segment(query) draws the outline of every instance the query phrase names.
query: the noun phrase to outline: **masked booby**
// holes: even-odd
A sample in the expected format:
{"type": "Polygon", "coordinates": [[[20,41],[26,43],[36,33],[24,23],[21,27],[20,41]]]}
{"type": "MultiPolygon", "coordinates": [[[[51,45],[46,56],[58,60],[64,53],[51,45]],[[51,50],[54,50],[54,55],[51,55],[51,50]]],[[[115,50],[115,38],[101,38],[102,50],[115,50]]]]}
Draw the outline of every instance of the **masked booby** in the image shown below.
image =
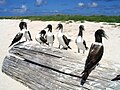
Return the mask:
{"type": "Polygon", "coordinates": [[[22,39],[21,38],[25,37],[26,41],[28,41],[26,40],[32,41],[31,35],[30,32],[25,28],[27,28],[27,24],[23,25],[25,24],[21,24],[20,29],[21,31],[17,33],[13,40],[12,41],[12,42],[9,47],[13,45],[13,44],[18,42],[22,39]]]}
{"type": "Polygon", "coordinates": [[[36,35],[35,40],[41,44],[47,44],[48,46],[46,36],[46,31],[44,30],[42,30],[36,35]]]}
{"type": "Polygon", "coordinates": [[[71,46],[70,48],[69,44],[71,40],[72,39],[68,39],[63,33],[63,25],[62,24],[58,24],[57,28],[55,29],[59,29],[57,36],[59,43],[59,49],[62,44],[63,48],[63,49],[67,50],[68,48],[71,49],[71,46]]]}
{"type": "Polygon", "coordinates": [[[85,51],[86,50],[89,48],[86,46],[86,42],[83,38],[83,33],[84,27],[85,26],[81,25],[79,27],[79,32],[77,37],[75,41],[76,44],[78,49],[78,53],[80,53],[80,50],[83,50],[83,55],[85,51]]]}
{"type": "Polygon", "coordinates": [[[46,35],[47,40],[47,44],[48,42],[49,46],[53,46],[54,40],[55,38],[52,32],[52,25],[51,24],[47,25],[47,27],[45,29],[49,28],[48,29],[48,31],[46,35]]]}
{"type": "Polygon", "coordinates": [[[84,84],[86,81],[89,75],[94,68],[95,70],[96,65],[98,64],[101,59],[103,55],[104,49],[104,47],[102,43],[102,37],[105,37],[107,39],[108,36],[106,35],[104,30],[100,29],[96,31],[95,34],[95,43],[92,43],[91,47],[90,48],[89,53],[87,57],[84,69],[85,70],[81,73],[83,74],[82,77],[81,81],[81,85],[85,85],[84,84]]]}

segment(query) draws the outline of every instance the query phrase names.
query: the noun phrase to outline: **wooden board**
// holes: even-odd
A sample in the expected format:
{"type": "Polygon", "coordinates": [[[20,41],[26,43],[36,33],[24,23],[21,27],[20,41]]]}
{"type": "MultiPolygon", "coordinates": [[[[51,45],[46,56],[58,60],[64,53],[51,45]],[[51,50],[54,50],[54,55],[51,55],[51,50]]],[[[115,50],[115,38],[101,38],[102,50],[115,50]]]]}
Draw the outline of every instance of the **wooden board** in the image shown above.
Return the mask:
{"type": "Polygon", "coordinates": [[[81,76],[81,72],[82,72],[84,67],[84,63],[81,59],[85,57],[82,55],[76,54],[72,52],[61,50],[55,48],[51,48],[46,46],[40,46],[39,44],[29,43],[22,43],[15,46],[9,50],[10,53],[15,55],[16,56],[9,55],[11,56],[6,56],[3,63],[2,71],[6,74],[10,76],[16,80],[21,82],[27,86],[34,90],[81,90],[81,88],[84,90],[104,90],[108,89],[113,90],[111,89],[118,90],[120,89],[119,84],[120,86],[120,82],[115,82],[109,81],[114,77],[116,77],[112,74],[114,71],[114,70],[109,68],[101,67],[97,67],[90,75],[87,81],[83,87],[80,84],[81,76]]]}

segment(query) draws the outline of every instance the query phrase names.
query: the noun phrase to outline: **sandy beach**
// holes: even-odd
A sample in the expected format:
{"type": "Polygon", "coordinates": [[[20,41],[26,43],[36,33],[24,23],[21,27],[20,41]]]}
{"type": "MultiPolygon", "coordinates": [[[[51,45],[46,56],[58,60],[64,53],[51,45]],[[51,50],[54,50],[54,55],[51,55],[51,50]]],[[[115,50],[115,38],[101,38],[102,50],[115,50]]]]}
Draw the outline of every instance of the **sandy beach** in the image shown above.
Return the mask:
{"type": "MultiPolygon", "coordinates": [[[[101,62],[100,60],[100,65],[105,65],[103,66],[108,67],[114,69],[116,72],[119,68],[120,70],[120,55],[119,57],[120,53],[119,47],[120,43],[120,26],[115,27],[115,25],[110,25],[109,23],[103,22],[98,22],[100,23],[94,22],[90,22],[86,21],[83,23],[82,23],[79,21],[70,23],[58,21],[29,21],[28,19],[27,23],[28,25],[28,29],[31,33],[33,40],[33,42],[37,43],[35,40],[35,38],[36,34],[40,32],[43,29],[49,24],[52,24],[53,28],[53,32],[55,36],[56,38],[57,33],[58,30],[54,29],[57,27],[57,24],[62,23],[64,27],[63,26],[64,32],[65,34],[72,40],[70,44],[72,50],[68,50],[68,52],[70,51],[73,53],[79,54],[77,52],[77,48],[75,42],[75,40],[78,34],[78,29],[79,25],[84,25],[85,29],[84,34],[84,39],[86,40],[87,44],[88,47],[90,48],[91,43],[94,42],[94,32],[98,29],[102,28],[106,33],[109,37],[109,40],[103,39],[103,43],[105,47],[104,55],[103,56],[101,62]]],[[[10,44],[15,35],[20,31],[19,26],[20,20],[13,20],[5,19],[1,19],[0,22],[0,32],[1,30],[0,39],[0,68],[2,68],[2,63],[5,57],[8,53],[9,48],[8,47],[10,44]]],[[[10,77],[6,75],[0,70],[0,90],[30,90],[29,88],[24,86],[24,85],[16,81],[10,77]]],[[[58,42],[57,37],[56,39],[55,37],[55,42],[53,46],[54,47],[58,47],[58,42]]],[[[85,60],[89,50],[87,51],[86,51],[84,55],[83,54],[85,60]]],[[[115,23],[116,25],[120,25],[120,23],[115,23]]],[[[82,54],[81,52],[80,54],[82,54]]]]}

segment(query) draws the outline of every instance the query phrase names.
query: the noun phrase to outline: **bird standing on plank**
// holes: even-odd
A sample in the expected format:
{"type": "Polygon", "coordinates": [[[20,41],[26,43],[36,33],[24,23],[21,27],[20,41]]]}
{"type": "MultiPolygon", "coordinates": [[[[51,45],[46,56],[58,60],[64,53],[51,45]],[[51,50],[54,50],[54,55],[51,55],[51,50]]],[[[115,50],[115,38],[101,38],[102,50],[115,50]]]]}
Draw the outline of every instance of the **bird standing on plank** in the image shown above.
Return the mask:
{"type": "Polygon", "coordinates": [[[28,41],[26,40],[32,41],[31,35],[29,31],[27,29],[27,24],[26,23],[22,24],[21,25],[21,21],[19,25],[20,27],[20,29],[21,31],[17,33],[13,40],[12,41],[12,42],[9,47],[16,43],[20,41],[22,37],[23,38],[24,37],[26,41],[28,41]]]}
{"type": "Polygon", "coordinates": [[[86,46],[86,42],[83,38],[83,34],[84,26],[82,25],[79,26],[79,31],[77,39],[75,41],[76,44],[78,49],[78,53],[80,53],[80,50],[83,50],[83,55],[85,51],[86,50],[89,48],[86,46]]]}
{"type": "Polygon", "coordinates": [[[59,43],[59,49],[62,44],[63,48],[63,49],[67,50],[68,48],[71,49],[71,46],[70,48],[69,44],[71,40],[72,39],[68,39],[63,33],[63,25],[62,24],[58,24],[57,28],[55,29],[59,29],[57,36],[59,43]]]}
{"type": "Polygon", "coordinates": [[[53,46],[54,40],[55,38],[52,32],[52,25],[51,24],[47,25],[47,27],[45,29],[49,28],[48,29],[48,31],[46,35],[48,45],[51,46],[53,46]]]}
{"type": "Polygon", "coordinates": [[[41,44],[47,44],[48,46],[46,36],[46,31],[44,30],[42,30],[36,35],[35,40],[41,44]]]}
{"type": "Polygon", "coordinates": [[[103,55],[104,49],[104,47],[102,43],[102,37],[105,37],[107,40],[108,37],[105,33],[105,31],[101,29],[100,29],[96,31],[95,34],[95,43],[92,43],[91,47],[90,48],[89,53],[87,57],[84,69],[85,70],[81,73],[83,74],[82,77],[81,81],[81,85],[85,85],[83,84],[87,81],[86,80],[93,69],[95,69],[96,65],[98,64],[101,59],[103,55]]]}

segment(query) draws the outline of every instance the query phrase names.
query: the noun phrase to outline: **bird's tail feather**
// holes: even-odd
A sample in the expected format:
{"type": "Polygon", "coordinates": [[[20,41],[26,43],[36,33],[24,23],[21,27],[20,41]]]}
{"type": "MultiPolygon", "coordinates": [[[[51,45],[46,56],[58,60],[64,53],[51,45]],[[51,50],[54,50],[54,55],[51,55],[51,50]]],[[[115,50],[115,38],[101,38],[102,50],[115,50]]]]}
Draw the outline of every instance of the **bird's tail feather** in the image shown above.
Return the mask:
{"type": "Polygon", "coordinates": [[[71,42],[71,39],[68,39],[68,42],[71,42]]]}
{"type": "MultiPolygon", "coordinates": [[[[71,42],[71,39],[68,39],[68,42],[71,42]]],[[[73,49],[69,46],[68,47],[69,49],[73,49]]]]}
{"type": "Polygon", "coordinates": [[[85,70],[81,73],[83,74],[82,77],[81,81],[81,85],[85,85],[84,84],[86,81],[88,77],[92,70],[93,69],[89,70],[85,70]]]}
{"type": "Polygon", "coordinates": [[[10,47],[14,44],[13,40],[12,43],[8,46],[10,47]]]}
{"type": "Polygon", "coordinates": [[[112,81],[120,80],[120,77],[116,77],[111,80],[112,81]]]}
{"type": "Polygon", "coordinates": [[[69,46],[68,47],[69,49],[73,49],[69,46]]]}
{"type": "Polygon", "coordinates": [[[85,85],[84,84],[86,81],[89,75],[89,73],[88,72],[84,72],[83,76],[82,74],[81,85],[85,85]]]}
{"type": "Polygon", "coordinates": [[[86,48],[85,46],[86,50],[90,49],[86,46],[86,48]]]}
{"type": "Polygon", "coordinates": [[[31,37],[30,41],[33,41],[31,37]]]}
{"type": "Polygon", "coordinates": [[[14,44],[12,43],[8,46],[10,47],[14,44]]]}
{"type": "Polygon", "coordinates": [[[49,43],[45,42],[46,45],[49,45],[49,43]]]}
{"type": "Polygon", "coordinates": [[[114,78],[110,81],[116,81],[118,79],[114,78]]]}

